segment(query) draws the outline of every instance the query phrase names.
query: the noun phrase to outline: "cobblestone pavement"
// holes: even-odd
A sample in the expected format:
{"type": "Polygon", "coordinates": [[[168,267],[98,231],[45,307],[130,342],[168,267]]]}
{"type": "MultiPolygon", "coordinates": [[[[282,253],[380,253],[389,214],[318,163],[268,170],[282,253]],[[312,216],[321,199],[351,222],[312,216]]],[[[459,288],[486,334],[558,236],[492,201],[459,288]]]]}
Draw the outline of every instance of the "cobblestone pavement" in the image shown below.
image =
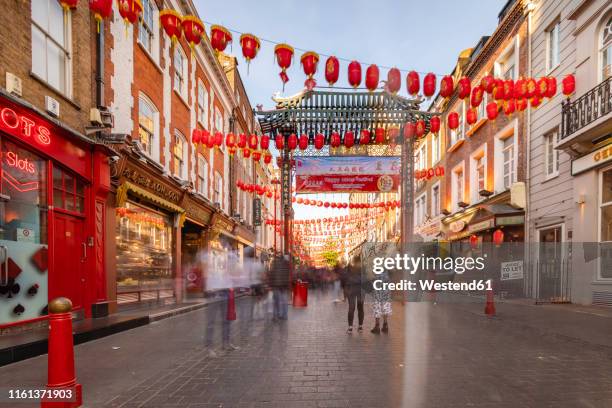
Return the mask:
{"type": "MultiPolygon", "coordinates": [[[[388,335],[375,336],[368,331],[374,321],[366,304],[366,331],[346,335],[346,303],[333,304],[330,296],[314,291],[307,308],[290,310],[289,320],[281,323],[249,319],[253,299],[243,299],[238,303],[239,320],[233,323],[232,342],[241,348],[211,357],[203,344],[207,310],[200,310],[76,347],[78,379],[83,385],[86,407],[186,407],[190,408],[235,407],[416,407],[438,408],[453,407],[556,407],[612,407],[612,349],[566,338],[542,335],[521,327],[458,310],[451,304],[410,303],[404,306],[395,303],[388,335]]],[[[0,368],[0,383],[4,386],[31,386],[45,383],[46,356],[0,368]]]]}

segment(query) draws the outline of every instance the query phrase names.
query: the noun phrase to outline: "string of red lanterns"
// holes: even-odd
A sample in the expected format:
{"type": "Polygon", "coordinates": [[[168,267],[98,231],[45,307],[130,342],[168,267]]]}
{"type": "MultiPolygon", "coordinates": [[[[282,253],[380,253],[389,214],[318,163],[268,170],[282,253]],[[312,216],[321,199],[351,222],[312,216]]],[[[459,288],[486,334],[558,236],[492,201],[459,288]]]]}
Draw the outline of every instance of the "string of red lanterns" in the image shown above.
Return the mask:
{"type": "Polygon", "coordinates": [[[438,166],[434,168],[425,169],[421,170],[415,170],[415,177],[417,180],[428,179],[428,180],[434,177],[440,177],[444,176],[444,167],[442,166],[438,166]]]}

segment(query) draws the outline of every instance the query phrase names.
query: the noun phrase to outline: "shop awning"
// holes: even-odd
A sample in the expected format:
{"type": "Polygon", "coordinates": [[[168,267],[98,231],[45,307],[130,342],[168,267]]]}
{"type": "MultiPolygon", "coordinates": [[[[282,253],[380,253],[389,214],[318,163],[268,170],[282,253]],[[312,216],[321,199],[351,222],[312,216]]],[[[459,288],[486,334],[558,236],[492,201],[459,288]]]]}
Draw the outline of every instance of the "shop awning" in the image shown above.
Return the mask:
{"type": "Polygon", "coordinates": [[[125,181],[118,187],[116,196],[117,198],[117,206],[122,207],[127,200],[128,193],[129,193],[146,200],[160,207],[170,211],[178,213],[182,215],[185,213],[185,209],[148,191],[130,182],[125,181]]]}

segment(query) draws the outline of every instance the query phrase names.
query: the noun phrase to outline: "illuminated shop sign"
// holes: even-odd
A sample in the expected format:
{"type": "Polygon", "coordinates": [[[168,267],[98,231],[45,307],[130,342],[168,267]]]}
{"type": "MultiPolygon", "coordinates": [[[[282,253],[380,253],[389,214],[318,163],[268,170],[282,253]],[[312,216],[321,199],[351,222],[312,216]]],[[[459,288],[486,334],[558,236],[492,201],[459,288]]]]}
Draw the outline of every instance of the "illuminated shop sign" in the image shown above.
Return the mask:
{"type": "Polygon", "coordinates": [[[607,163],[612,161],[612,144],[608,144],[586,155],[576,159],[572,161],[572,175],[576,175],[582,172],[607,163]]]}
{"type": "Polygon", "coordinates": [[[51,133],[49,128],[28,117],[19,114],[14,110],[8,107],[5,107],[0,110],[0,128],[10,133],[23,139],[33,140],[42,145],[49,145],[51,142],[51,133]]]}
{"type": "Polygon", "coordinates": [[[27,158],[22,158],[16,153],[12,151],[6,151],[5,154],[5,161],[7,165],[16,169],[32,174],[36,174],[36,169],[34,163],[27,158]]]}

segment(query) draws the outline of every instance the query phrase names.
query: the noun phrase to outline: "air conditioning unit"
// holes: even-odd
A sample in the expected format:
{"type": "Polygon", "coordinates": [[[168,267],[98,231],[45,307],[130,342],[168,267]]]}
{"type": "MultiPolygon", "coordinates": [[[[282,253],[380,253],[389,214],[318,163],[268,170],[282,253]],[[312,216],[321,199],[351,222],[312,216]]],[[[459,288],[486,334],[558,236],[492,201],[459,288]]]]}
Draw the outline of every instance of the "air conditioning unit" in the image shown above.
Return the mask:
{"type": "Polygon", "coordinates": [[[22,96],[22,83],[21,79],[17,76],[9,72],[6,72],[6,90],[10,93],[17,96],[22,96]]]}
{"type": "Polygon", "coordinates": [[[99,108],[90,108],[90,121],[93,125],[108,128],[112,128],[114,125],[114,117],[112,113],[107,107],[103,107],[99,108]]]}
{"type": "Polygon", "coordinates": [[[47,95],[46,97],[45,95],[45,103],[46,111],[55,117],[59,117],[60,113],[60,105],[58,101],[52,97],[47,95]]]}

